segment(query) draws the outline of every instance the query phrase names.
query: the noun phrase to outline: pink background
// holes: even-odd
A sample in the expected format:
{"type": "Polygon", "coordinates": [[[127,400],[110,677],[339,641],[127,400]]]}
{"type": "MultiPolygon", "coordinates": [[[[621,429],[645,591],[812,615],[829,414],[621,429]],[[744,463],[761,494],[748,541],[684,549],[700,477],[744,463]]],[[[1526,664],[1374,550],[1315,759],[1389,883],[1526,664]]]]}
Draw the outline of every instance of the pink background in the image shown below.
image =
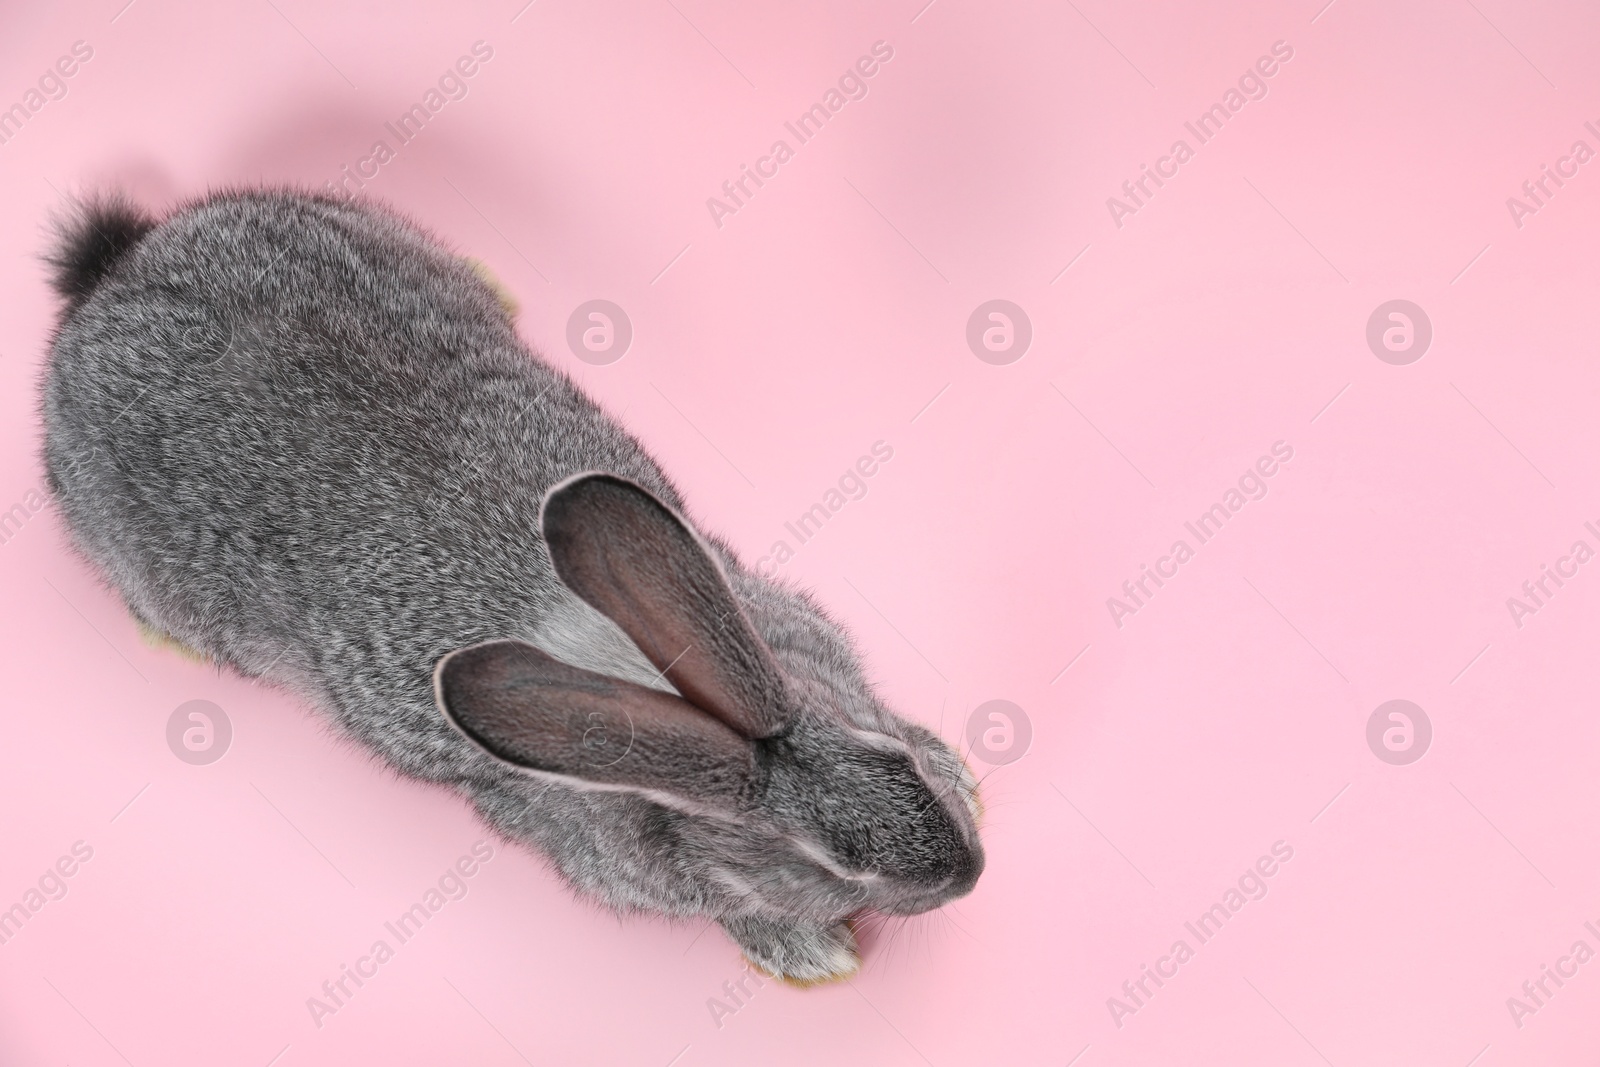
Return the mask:
{"type": "Polygon", "coordinates": [[[0,509],[41,487],[33,387],[56,309],[36,257],[57,195],[117,181],[154,206],[228,183],[334,179],[480,38],[494,56],[367,187],[492,268],[522,302],[521,332],[637,432],[685,489],[697,516],[755,560],[878,439],[895,457],[785,568],[852,625],[893,704],[954,740],[979,703],[1014,700],[1032,721],[1032,748],[986,778],[988,871],[970,899],[873,940],[853,983],[804,992],[770,984],[720,1021],[707,1005],[742,968],[720,932],[607,915],[572,900],[534,856],[504,849],[320,1029],[305,1004],[483,834],[460,801],[385,773],[288,698],[145,646],[116,601],[67,550],[49,507],[0,546],[9,713],[0,763],[0,907],[10,906],[80,839],[94,855],[0,952],[0,1059],[9,1064],[675,1063],[1495,1065],[1589,1063],[1600,1049],[1600,962],[1589,962],[1519,1027],[1506,1002],[1600,922],[1595,705],[1600,563],[1591,563],[1518,628],[1505,602],[1600,521],[1594,299],[1600,163],[1590,163],[1519,229],[1505,202],[1600,120],[1599,13],[1590,4],[1483,0],[997,5],[958,0],[751,5],[699,0],[424,4],[98,2],[11,6],[0,41],[0,107],[16,102],[79,39],[94,56],[1,150],[0,509]],[[704,204],[880,39],[895,53],[852,102],[719,229],[704,204]],[[1295,457],[1121,629],[1105,604],[1280,439],[1295,457]],[[1119,229],[1105,201],[1151,163],[1279,39],[1295,51],[1254,100],[1119,229]],[[1295,852],[1253,900],[1119,1028],[1107,1004],[1213,903],[1278,840],[1295,852]],[[566,348],[566,317],[595,297],[626,308],[636,337],[619,363],[591,367],[566,348]],[[1433,322],[1432,348],[1406,367],[1380,362],[1364,340],[1368,315],[1392,298],[1416,301],[1433,322]],[[221,762],[191,767],[167,749],[166,719],[191,698],[222,705],[235,735],[221,762]],[[967,316],[994,297],[1025,308],[1035,337],[1019,362],[990,366],[966,347],[967,316]],[[1367,747],[1367,718],[1391,698],[1417,702],[1435,733],[1421,761],[1393,767],[1367,747]]]}

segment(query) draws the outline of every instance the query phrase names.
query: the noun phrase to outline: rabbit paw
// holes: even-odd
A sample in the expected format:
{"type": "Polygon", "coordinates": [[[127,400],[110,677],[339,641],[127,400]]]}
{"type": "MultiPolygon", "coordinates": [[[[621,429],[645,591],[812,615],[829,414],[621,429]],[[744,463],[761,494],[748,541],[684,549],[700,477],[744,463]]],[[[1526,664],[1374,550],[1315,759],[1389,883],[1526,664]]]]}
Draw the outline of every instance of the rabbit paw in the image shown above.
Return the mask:
{"type": "Polygon", "coordinates": [[[747,960],[761,972],[796,986],[805,987],[849,978],[859,969],[860,959],[853,929],[843,922],[827,927],[754,916],[721,919],[721,924],[732,939],[740,945],[747,960]]]}
{"type": "Polygon", "coordinates": [[[181,643],[176,639],[136,616],[135,621],[143,642],[153,649],[173,651],[184,658],[203,664],[210,662],[209,657],[181,643]]]}
{"type": "Polygon", "coordinates": [[[481,261],[473,257],[462,257],[467,264],[480,279],[486,283],[493,292],[508,318],[516,318],[520,309],[520,305],[516,298],[489,268],[481,261]]]}

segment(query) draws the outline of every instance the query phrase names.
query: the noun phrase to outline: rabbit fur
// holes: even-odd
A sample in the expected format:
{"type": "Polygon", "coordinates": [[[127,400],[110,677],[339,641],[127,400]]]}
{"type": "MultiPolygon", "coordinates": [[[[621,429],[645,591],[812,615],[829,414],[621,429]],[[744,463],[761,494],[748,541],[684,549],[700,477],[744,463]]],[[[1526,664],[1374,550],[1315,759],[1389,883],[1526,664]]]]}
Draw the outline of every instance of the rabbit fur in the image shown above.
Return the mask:
{"type": "Polygon", "coordinates": [[[725,543],[691,524],[680,493],[633,436],[520,340],[497,293],[472,266],[391,210],[287,189],[243,189],[208,195],[157,220],[115,195],[86,201],[58,225],[52,278],[65,303],[42,380],[43,466],[74,546],[122,597],[138,622],[217,662],[295,691],[397,772],[459,790],[492,829],[541,853],[577,892],[614,909],[716,919],[759,968],[801,984],[848,976],[859,962],[850,920],[870,911],[900,916],[934,908],[971,890],[983,866],[975,781],[959,755],[929,731],[892,712],[873,691],[847,633],[806,594],[752,572],[725,543]]]}

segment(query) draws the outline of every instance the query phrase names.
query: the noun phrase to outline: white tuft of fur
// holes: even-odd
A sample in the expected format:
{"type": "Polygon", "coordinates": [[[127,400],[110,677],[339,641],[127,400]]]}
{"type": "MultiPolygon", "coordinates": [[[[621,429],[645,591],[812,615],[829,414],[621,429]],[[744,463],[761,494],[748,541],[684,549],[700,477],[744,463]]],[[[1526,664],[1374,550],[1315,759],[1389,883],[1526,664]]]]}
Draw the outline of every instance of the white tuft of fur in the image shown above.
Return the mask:
{"type": "Polygon", "coordinates": [[[564,596],[557,600],[528,641],[546,653],[570,665],[659,690],[674,695],[681,695],[615,623],[596,609],[575,596],[564,596]]]}

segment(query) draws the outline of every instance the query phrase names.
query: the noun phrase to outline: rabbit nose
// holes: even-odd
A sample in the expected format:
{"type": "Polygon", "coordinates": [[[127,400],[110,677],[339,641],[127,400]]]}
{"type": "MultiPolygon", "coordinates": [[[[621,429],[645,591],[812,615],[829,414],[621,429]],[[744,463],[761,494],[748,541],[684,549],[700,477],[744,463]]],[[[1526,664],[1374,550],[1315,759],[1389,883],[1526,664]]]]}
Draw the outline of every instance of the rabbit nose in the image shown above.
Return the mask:
{"type": "Polygon", "coordinates": [[[986,857],[981,845],[974,841],[963,853],[956,870],[945,889],[945,899],[950,900],[967,895],[973,890],[986,865],[986,857]]]}
{"type": "Polygon", "coordinates": [[[933,910],[970,893],[975,886],[986,864],[986,859],[981,847],[961,848],[953,859],[950,871],[945,879],[932,887],[919,887],[910,895],[883,911],[891,914],[914,915],[933,910]]]}

